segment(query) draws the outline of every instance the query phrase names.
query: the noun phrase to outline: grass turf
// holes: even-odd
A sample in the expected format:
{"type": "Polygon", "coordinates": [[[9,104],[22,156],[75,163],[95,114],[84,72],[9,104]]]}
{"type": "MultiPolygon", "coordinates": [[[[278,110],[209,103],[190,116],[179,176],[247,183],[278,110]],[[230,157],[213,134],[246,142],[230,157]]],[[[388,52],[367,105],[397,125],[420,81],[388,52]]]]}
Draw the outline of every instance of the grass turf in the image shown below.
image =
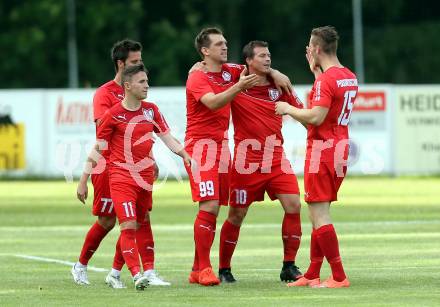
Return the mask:
{"type": "MultiPolygon", "coordinates": [[[[92,286],[82,287],[72,283],[69,266],[20,258],[15,255],[29,255],[76,262],[86,232],[95,219],[90,214],[90,198],[86,207],[75,199],[76,184],[61,182],[36,182],[28,181],[0,182],[0,271],[2,276],[0,286],[0,305],[64,305],[111,305],[222,306],[319,305],[341,306],[364,305],[437,305],[440,300],[439,280],[440,276],[440,178],[352,178],[348,177],[341,188],[339,201],[332,206],[332,215],[339,238],[342,259],[352,285],[350,289],[288,289],[278,278],[282,259],[282,244],[280,234],[282,211],[279,204],[266,202],[253,205],[245,221],[233,261],[233,272],[239,283],[208,288],[188,284],[187,277],[192,264],[193,250],[192,225],[197,209],[191,202],[188,182],[168,182],[154,194],[154,207],[152,218],[156,249],[156,266],[161,275],[172,283],[172,287],[150,287],[143,292],[135,292],[128,273],[124,268],[123,279],[130,288],[117,291],[108,288],[103,281],[106,273],[89,271],[89,276],[92,286]]],[[[114,229],[103,242],[89,264],[96,267],[110,268],[118,231],[114,229]]],[[[303,238],[296,262],[304,272],[307,268],[310,227],[307,216],[307,207],[303,205],[303,238]]],[[[219,231],[227,212],[226,208],[222,208],[218,223],[216,240],[213,245],[212,258],[213,267],[217,268],[219,231]]],[[[324,263],[321,278],[329,276],[328,264],[324,263]]]]}

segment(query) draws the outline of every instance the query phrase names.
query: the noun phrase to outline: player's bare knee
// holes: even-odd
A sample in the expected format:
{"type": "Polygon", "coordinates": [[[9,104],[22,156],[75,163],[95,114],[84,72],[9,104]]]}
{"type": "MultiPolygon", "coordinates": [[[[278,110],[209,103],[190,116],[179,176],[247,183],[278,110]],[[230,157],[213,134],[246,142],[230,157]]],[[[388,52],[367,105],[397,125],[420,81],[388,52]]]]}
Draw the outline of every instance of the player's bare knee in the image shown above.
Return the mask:
{"type": "Polygon", "coordinates": [[[209,200],[205,201],[201,201],[199,204],[199,210],[205,211],[215,215],[216,216],[218,216],[219,210],[220,209],[219,202],[218,200],[209,200]]]}
{"type": "Polygon", "coordinates": [[[291,214],[300,213],[301,208],[301,204],[299,195],[295,194],[291,194],[293,195],[283,195],[283,197],[279,197],[282,206],[285,212],[291,214]]]}
{"type": "Polygon", "coordinates": [[[137,229],[138,224],[136,220],[129,220],[127,221],[126,221],[120,224],[120,230],[122,231],[128,229],[137,229]]]}
{"type": "Polygon", "coordinates": [[[143,219],[144,220],[138,221],[141,223],[149,223],[150,221],[150,216],[148,211],[147,211],[143,219]]]}
{"type": "Polygon", "coordinates": [[[116,218],[115,217],[107,216],[98,216],[98,221],[99,225],[100,225],[107,230],[111,230],[115,226],[116,220],[116,218]]]}
{"type": "Polygon", "coordinates": [[[232,224],[236,226],[241,226],[242,223],[247,213],[247,209],[249,208],[238,208],[230,207],[228,215],[228,221],[232,224]]]}

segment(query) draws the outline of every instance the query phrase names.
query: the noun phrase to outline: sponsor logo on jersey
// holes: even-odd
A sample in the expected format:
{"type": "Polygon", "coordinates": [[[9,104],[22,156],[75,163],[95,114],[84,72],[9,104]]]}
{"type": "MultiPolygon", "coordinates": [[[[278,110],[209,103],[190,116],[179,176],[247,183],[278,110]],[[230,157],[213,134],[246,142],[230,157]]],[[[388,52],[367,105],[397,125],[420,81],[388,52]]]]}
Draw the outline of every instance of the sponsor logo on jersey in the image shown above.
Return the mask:
{"type": "Polygon", "coordinates": [[[226,71],[223,71],[222,73],[222,77],[224,81],[228,82],[231,81],[231,77],[232,77],[230,73],[226,71]]]}
{"type": "Polygon", "coordinates": [[[146,111],[146,109],[142,109],[143,114],[145,118],[148,122],[152,122],[154,118],[154,110],[151,108],[147,109],[146,111]]]}
{"type": "Polygon", "coordinates": [[[278,90],[279,89],[273,89],[273,88],[268,90],[270,99],[273,101],[277,100],[280,96],[280,94],[278,90]]]}
{"type": "Polygon", "coordinates": [[[338,88],[345,87],[349,87],[358,86],[358,82],[357,79],[344,79],[340,80],[336,80],[338,88]]]}
{"type": "Polygon", "coordinates": [[[126,120],[126,114],[121,114],[123,115],[117,115],[116,117],[119,119],[126,120]]]}

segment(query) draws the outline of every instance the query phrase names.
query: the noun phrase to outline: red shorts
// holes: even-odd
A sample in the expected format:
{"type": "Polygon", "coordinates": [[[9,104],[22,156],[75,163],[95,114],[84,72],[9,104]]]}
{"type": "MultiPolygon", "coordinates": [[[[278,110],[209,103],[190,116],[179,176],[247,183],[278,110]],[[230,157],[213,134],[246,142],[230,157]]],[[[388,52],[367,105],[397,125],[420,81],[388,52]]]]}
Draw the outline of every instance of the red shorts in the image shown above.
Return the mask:
{"type": "MultiPolygon", "coordinates": [[[[201,167],[197,167],[196,172],[193,173],[192,169],[184,165],[189,176],[193,202],[198,202],[210,200],[219,200],[219,205],[228,205],[229,196],[230,174],[229,176],[230,168],[229,162],[230,160],[230,155],[229,150],[225,155],[225,161],[221,162],[221,155],[220,150],[214,158],[216,162],[212,162],[213,166],[205,170],[203,168],[206,162],[206,151],[204,151],[202,159],[196,157],[196,161],[202,161],[201,167]]],[[[191,149],[187,152],[192,156],[191,149]]]]}
{"type": "Polygon", "coordinates": [[[305,201],[309,203],[316,202],[331,202],[337,200],[337,193],[347,172],[347,166],[341,166],[341,168],[338,176],[333,162],[319,162],[319,168],[315,168],[319,171],[315,172],[310,168],[310,160],[305,160],[304,173],[305,201]]]}
{"type": "Polygon", "coordinates": [[[272,201],[273,200],[277,199],[276,194],[295,194],[299,195],[299,188],[297,179],[289,164],[289,170],[283,171],[280,165],[273,165],[270,173],[262,173],[258,168],[257,172],[249,174],[240,174],[233,168],[231,175],[231,181],[230,206],[235,207],[247,207],[255,201],[264,201],[264,194],[266,191],[272,201]]]}
{"type": "Polygon", "coordinates": [[[109,174],[106,168],[102,173],[98,174],[92,174],[91,177],[92,184],[94,188],[94,195],[92,213],[96,216],[105,216],[114,217],[115,215],[114,207],[111,196],[109,182],[109,174]]]}
{"type": "Polygon", "coordinates": [[[152,191],[144,189],[135,183],[128,180],[124,181],[117,180],[113,180],[110,177],[110,187],[116,215],[120,224],[126,221],[135,220],[139,222],[143,222],[148,211],[152,211],[152,191]]]}

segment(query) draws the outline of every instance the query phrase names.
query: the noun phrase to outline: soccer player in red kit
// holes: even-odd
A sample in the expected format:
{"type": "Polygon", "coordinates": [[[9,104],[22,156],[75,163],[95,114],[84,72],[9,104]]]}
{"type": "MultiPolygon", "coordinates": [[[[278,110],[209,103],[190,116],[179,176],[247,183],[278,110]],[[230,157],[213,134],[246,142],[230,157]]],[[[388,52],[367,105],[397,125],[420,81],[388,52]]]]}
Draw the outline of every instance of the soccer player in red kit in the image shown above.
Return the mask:
{"type": "MultiPolygon", "coordinates": [[[[125,97],[120,104],[115,105],[105,113],[98,128],[97,135],[98,140],[93,152],[88,159],[88,164],[94,166],[96,159],[94,155],[100,154],[107,144],[110,152],[108,169],[111,194],[115,211],[121,228],[120,243],[123,257],[132,276],[136,289],[141,290],[149,284],[149,273],[146,269],[143,255],[140,249],[147,250],[148,246],[145,240],[140,242],[136,234],[138,226],[143,224],[152,206],[152,190],[154,178],[154,161],[151,155],[152,147],[154,143],[152,133],[155,132],[171,150],[183,158],[188,167],[191,163],[191,158],[176,139],[170,134],[168,125],[156,105],[142,100],[147,97],[148,85],[147,73],[143,65],[127,66],[122,73],[122,81],[125,91],[125,97]],[[139,255],[141,258],[145,274],[141,274],[139,255]]],[[[87,182],[90,166],[88,166],[81,178],[81,182],[87,182]]],[[[85,194],[78,195],[80,199],[84,200],[85,194]]]]}
{"type": "MultiPolygon", "coordinates": [[[[195,172],[187,167],[187,171],[189,175],[193,201],[199,203],[199,210],[194,223],[194,230],[195,252],[193,267],[189,277],[189,283],[198,283],[206,286],[219,284],[220,282],[213,272],[210,260],[210,252],[215,233],[217,217],[220,205],[227,205],[229,196],[229,163],[230,157],[227,134],[230,117],[230,107],[228,103],[240,92],[256,84],[257,76],[253,74],[246,76],[242,65],[226,64],[227,58],[227,43],[221,31],[216,28],[205,28],[196,36],[195,45],[204,62],[202,71],[197,69],[189,74],[186,86],[187,104],[187,124],[185,140],[185,148],[195,161],[198,167],[195,172]]],[[[290,81],[277,71],[270,71],[279,86],[283,86],[283,89],[289,90],[290,81]]]]}
{"type": "MultiPolygon", "coordinates": [[[[91,180],[94,187],[94,196],[92,214],[98,217],[95,223],[88,232],[85,239],[78,262],[73,267],[71,271],[75,282],[81,285],[88,285],[87,264],[99,246],[102,240],[114,226],[116,221],[116,216],[114,210],[114,206],[110,194],[110,190],[108,178],[108,170],[106,166],[106,161],[109,156],[108,151],[105,151],[94,172],[91,176],[91,180]]],[[[98,88],[94,96],[93,100],[94,120],[97,128],[100,124],[104,113],[113,106],[120,103],[124,97],[124,90],[121,84],[121,75],[124,68],[128,66],[142,63],[141,53],[142,49],[142,45],[138,42],[126,39],[114,44],[111,51],[112,61],[113,61],[116,73],[114,79],[109,81],[98,88]]],[[[120,271],[124,264],[123,258],[120,250],[118,241],[112,270],[106,277],[106,283],[115,288],[122,288],[124,287],[119,278],[120,271]]]]}
{"type": "Polygon", "coordinates": [[[263,201],[265,191],[273,201],[278,198],[285,212],[282,224],[282,239],[284,247],[284,254],[283,265],[280,275],[281,281],[295,281],[302,275],[295,263],[295,259],[300,243],[301,235],[300,202],[298,182],[289,162],[285,157],[283,146],[283,138],[281,133],[282,123],[282,117],[274,113],[276,101],[285,101],[298,108],[302,108],[302,103],[294,94],[282,93],[277,89],[268,74],[270,69],[271,57],[267,43],[262,41],[252,41],[243,48],[243,57],[247,65],[249,73],[258,75],[258,84],[238,94],[231,103],[231,110],[234,127],[234,160],[232,164],[229,209],[228,217],[222,227],[220,240],[219,269],[219,277],[221,281],[230,283],[236,281],[231,272],[231,259],[238,241],[240,228],[251,204],[256,201],[263,201]]]}
{"type": "Polygon", "coordinates": [[[276,114],[287,114],[308,126],[307,148],[304,172],[305,192],[305,200],[308,204],[310,216],[313,228],[311,236],[310,255],[311,263],[303,277],[287,286],[305,286],[334,288],[349,287],[350,283],[345,274],[340,256],[337,236],[330,217],[330,203],[337,200],[337,193],[346,174],[349,146],[348,126],[354,102],[358,89],[358,83],[355,74],[341,64],[338,59],[337,54],[338,34],[333,26],[324,26],[312,30],[309,44],[306,49],[306,55],[310,68],[316,79],[314,83],[309,101],[308,109],[299,109],[282,102],[278,102],[276,108],[276,114]],[[330,264],[332,275],[324,282],[320,283],[320,271],[324,256],[330,264]]]}

